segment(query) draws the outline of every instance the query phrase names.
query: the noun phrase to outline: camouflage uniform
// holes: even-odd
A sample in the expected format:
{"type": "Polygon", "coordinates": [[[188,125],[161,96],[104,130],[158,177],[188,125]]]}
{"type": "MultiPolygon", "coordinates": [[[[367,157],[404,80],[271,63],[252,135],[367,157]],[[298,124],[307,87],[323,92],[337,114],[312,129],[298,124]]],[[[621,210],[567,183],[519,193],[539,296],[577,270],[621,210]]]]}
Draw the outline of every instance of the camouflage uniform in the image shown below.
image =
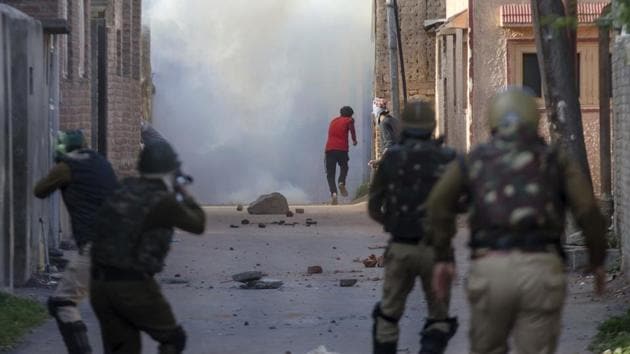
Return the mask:
{"type": "Polygon", "coordinates": [[[433,185],[438,179],[446,166],[455,156],[455,151],[440,146],[440,142],[431,138],[435,125],[433,110],[428,103],[422,101],[408,104],[403,115],[403,128],[402,139],[399,145],[391,146],[384,155],[377,169],[371,186],[368,207],[371,217],[384,225],[384,229],[392,235],[390,242],[384,256],[385,260],[385,270],[382,301],[376,305],[373,315],[374,319],[374,353],[384,354],[396,352],[399,331],[398,322],[403,314],[407,297],[413,288],[416,278],[420,278],[427,302],[428,316],[422,335],[420,353],[442,353],[449,339],[456,331],[456,319],[448,317],[448,299],[438,302],[431,290],[431,277],[434,258],[433,249],[425,241],[426,231],[423,225],[425,214],[424,203],[433,185]]]}
{"type": "MultiPolygon", "coordinates": [[[[452,262],[451,239],[455,232],[454,218],[462,196],[466,196],[470,209],[469,220],[471,235],[472,262],[466,285],[471,311],[470,341],[472,353],[487,354],[508,353],[507,339],[512,333],[517,353],[555,353],[566,289],[566,281],[562,257],[561,235],[565,224],[565,210],[569,206],[586,237],[592,266],[598,267],[603,264],[605,252],[605,222],[597,207],[590,184],[575,162],[544,142],[537,134],[538,114],[535,101],[522,91],[511,89],[497,95],[491,103],[490,114],[493,136],[488,143],[478,146],[466,157],[451,164],[430,195],[428,202],[428,219],[431,227],[437,262],[452,262]]],[[[439,271],[434,276],[439,279],[439,271]]]]}
{"type": "MultiPolygon", "coordinates": [[[[153,171],[139,170],[152,177],[128,178],[122,182],[122,187],[101,208],[96,226],[99,234],[92,247],[92,262],[91,302],[100,323],[105,353],[141,353],[140,331],[144,332],[160,343],[160,353],[181,353],[185,347],[186,337],[182,327],[178,325],[170,307],[153,276],[163,269],[165,258],[170,248],[175,227],[197,234],[204,232],[205,214],[193,199],[184,193],[176,194],[171,191],[173,175],[166,173],[160,177],[159,172],[174,171],[178,165],[163,171],[153,171]]],[[[143,154],[153,148],[147,145],[141,154],[141,162],[143,154]]],[[[162,155],[157,148],[156,158],[162,155]]]]}

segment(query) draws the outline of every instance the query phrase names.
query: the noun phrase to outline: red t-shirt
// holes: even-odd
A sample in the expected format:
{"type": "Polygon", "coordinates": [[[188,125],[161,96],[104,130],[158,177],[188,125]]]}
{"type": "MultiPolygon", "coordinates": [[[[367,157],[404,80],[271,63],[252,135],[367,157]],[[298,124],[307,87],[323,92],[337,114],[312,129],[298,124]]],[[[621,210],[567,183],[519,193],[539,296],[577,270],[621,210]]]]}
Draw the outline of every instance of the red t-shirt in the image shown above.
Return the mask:
{"type": "Polygon", "coordinates": [[[330,124],[328,133],[328,137],[325,149],[325,151],[337,150],[340,151],[349,151],[348,132],[350,132],[352,137],[353,142],[356,141],[356,136],[353,118],[341,116],[333,119],[330,124]]]}

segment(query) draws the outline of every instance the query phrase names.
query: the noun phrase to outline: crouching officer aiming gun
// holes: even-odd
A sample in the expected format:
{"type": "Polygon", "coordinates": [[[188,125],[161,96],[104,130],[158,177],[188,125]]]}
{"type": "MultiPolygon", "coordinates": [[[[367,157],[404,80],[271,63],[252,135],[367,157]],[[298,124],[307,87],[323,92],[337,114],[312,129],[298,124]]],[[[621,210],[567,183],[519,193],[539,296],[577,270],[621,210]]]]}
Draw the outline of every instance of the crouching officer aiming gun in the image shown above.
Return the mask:
{"type": "Polygon", "coordinates": [[[385,270],[382,301],[376,304],[374,311],[373,346],[375,354],[396,354],[399,331],[398,323],[403,314],[407,297],[412,290],[417,276],[421,280],[427,303],[429,316],[421,333],[421,354],[443,353],[449,340],[457,330],[457,320],[448,316],[449,298],[437,299],[431,289],[431,278],[434,261],[434,250],[426,241],[428,231],[424,227],[425,214],[424,203],[432,188],[442,173],[446,164],[455,158],[455,151],[440,146],[441,142],[432,138],[436,123],[433,109],[428,102],[420,101],[407,104],[402,115],[402,135],[400,144],[389,147],[380,161],[370,188],[368,207],[370,216],[378,222],[383,224],[385,230],[392,235],[385,256],[385,270]]]}
{"type": "Polygon", "coordinates": [[[62,278],[53,294],[48,300],[49,313],[55,318],[69,353],[74,354],[91,353],[86,327],[77,306],[88,295],[90,262],[89,249],[96,235],[94,228],[97,211],[105,199],[112,194],[117,186],[117,179],[109,161],[94,151],[84,147],[84,137],[80,130],[59,132],[55,155],[56,163],[47,175],[36,184],[34,191],[36,197],[45,198],[55,191],[60,190],[71,220],[72,234],[78,248],[78,253],[67,265],[62,278]]]}
{"type": "Polygon", "coordinates": [[[92,249],[92,283],[91,302],[100,323],[105,353],[141,353],[140,331],[144,332],[160,343],[160,353],[180,353],[185,349],[186,336],[184,330],[177,323],[170,306],[153,276],[164,268],[164,261],[170,248],[175,227],[196,234],[204,233],[205,225],[205,214],[195,201],[177,181],[177,172],[180,166],[176,153],[165,140],[146,144],[140,154],[138,165],[140,177],[124,179],[121,187],[101,207],[96,223],[98,235],[92,249]]]}

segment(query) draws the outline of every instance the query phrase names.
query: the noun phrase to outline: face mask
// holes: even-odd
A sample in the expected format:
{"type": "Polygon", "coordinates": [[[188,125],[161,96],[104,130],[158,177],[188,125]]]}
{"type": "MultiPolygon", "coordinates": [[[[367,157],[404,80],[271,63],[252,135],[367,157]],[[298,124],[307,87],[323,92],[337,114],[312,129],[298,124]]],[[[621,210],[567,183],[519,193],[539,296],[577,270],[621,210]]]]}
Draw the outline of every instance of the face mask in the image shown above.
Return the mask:
{"type": "Polygon", "coordinates": [[[384,110],[383,108],[378,106],[374,104],[373,105],[373,111],[372,111],[375,116],[378,117],[384,110]]]}

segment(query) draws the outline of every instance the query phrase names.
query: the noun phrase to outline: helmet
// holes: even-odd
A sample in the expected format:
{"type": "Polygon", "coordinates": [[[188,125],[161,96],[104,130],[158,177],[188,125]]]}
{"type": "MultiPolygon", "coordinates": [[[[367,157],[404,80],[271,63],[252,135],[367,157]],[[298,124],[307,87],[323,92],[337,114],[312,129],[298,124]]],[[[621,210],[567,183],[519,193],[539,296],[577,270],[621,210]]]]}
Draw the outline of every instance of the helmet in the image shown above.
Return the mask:
{"type": "Polygon", "coordinates": [[[533,96],[528,92],[522,88],[510,87],[496,94],[490,101],[488,112],[488,121],[491,132],[513,133],[525,129],[531,132],[537,132],[539,121],[539,117],[538,106],[533,96]]]}
{"type": "Polygon", "coordinates": [[[161,174],[176,171],[181,165],[176,153],[170,144],[164,141],[158,141],[146,145],[140,154],[137,166],[138,170],[141,174],[161,174]]]}
{"type": "Polygon", "coordinates": [[[355,113],[354,112],[352,108],[348,106],[345,106],[341,108],[340,111],[341,116],[348,117],[353,117],[351,116],[355,113]]]}
{"type": "Polygon", "coordinates": [[[432,104],[425,100],[410,101],[406,104],[403,110],[401,120],[403,129],[421,129],[429,132],[433,132],[436,126],[435,115],[432,104]]]}
{"type": "Polygon", "coordinates": [[[67,153],[83,148],[85,143],[84,136],[81,130],[68,130],[66,131],[61,131],[58,133],[56,150],[59,154],[63,154],[67,153]]]}

